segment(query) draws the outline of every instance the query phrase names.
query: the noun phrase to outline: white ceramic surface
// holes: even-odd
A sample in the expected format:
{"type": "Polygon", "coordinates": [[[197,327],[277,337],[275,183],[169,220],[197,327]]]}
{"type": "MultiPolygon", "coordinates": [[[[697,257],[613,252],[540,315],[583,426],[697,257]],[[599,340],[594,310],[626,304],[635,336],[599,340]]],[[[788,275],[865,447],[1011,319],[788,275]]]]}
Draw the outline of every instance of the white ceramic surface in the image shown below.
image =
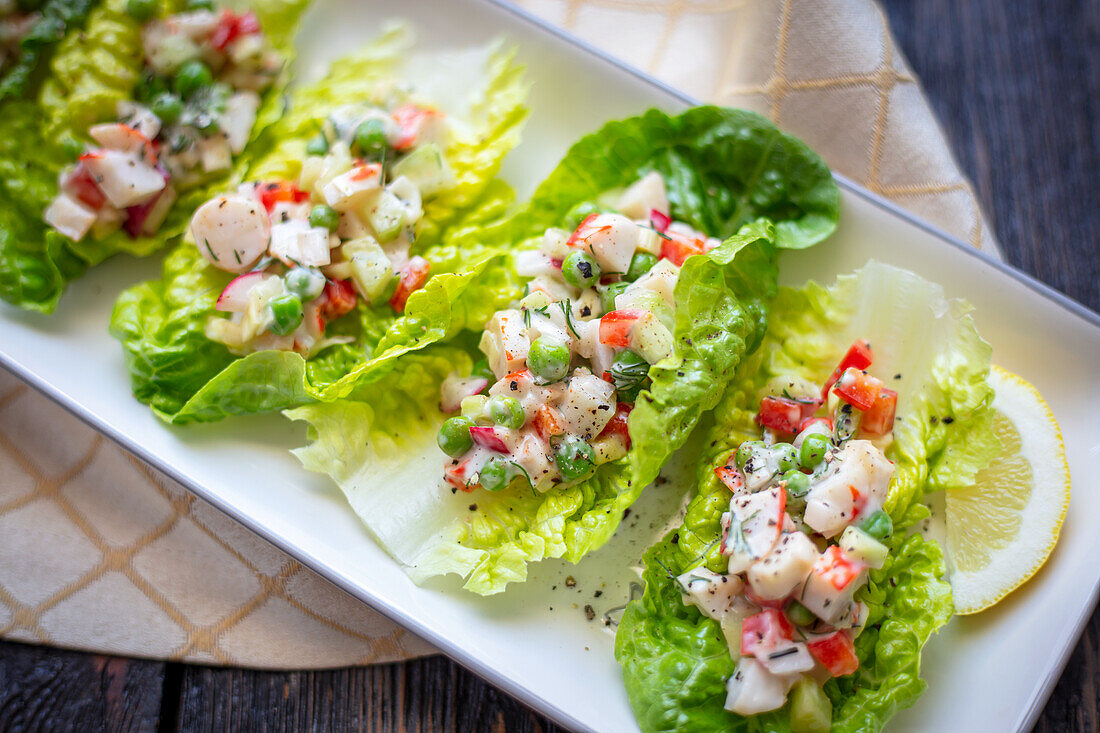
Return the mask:
{"type": "MultiPolygon", "coordinates": [[[[0,361],[84,419],[354,595],[420,633],[463,664],[569,727],[610,731],[635,729],[611,650],[612,638],[599,618],[625,599],[633,565],[682,500],[674,484],[649,490],[619,536],[577,568],[550,561],[535,568],[529,583],[485,600],[461,593],[452,581],[417,588],[369,538],[340,495],[323,477],[305,472],[286,451],[304,441],[303,429],[265,415],[186,429],[168,428],[131,397],[120,349],[105,331],[112,302],[119,289],[156,273],[160,263],[118,258],[74,284],[54,316],[47,318],[0,307],[0,361]],[[585,605],[591,605],[596,619],[586,620],[585,605]]],[[[1008,731],[1031,726],[1095,603],[1099,576],[1090,529],[1100,523],[1100,499],[1091,486],[1100,472],[1100,381],[1094,378],[1100,359],[1100,318],[972,252],[846,183],[840,230],[830,241],[807,252],[783,255],[783,281],[796,284],[809,277],[828,280],[873,258],[914,270],[973,303],[980,331],[993,344],[995,362],[1028,378],[1044,393],[1063,427],[1075,491],[1059,548],[1039,576],[992,613],[954,621],[928,645],[923,672],[930,688],[917,705],[894,720],[892,730],[1008,731]]],[[[299,50],[301,80],[316,78],[328,61],[371,37],[380,20],[399,16],[414,22],[423,43],[458,48],[502,35],[518,45],[532,81],[531,117],[522,146],[508,159],[503,173],[525,195],[549,171],[571,141],[606,121],[656,106],[674,110],[687,104],[681,97],[570,42],[514,12],[480,0],[406,1],[319,0],[306,19],[299,50]]]]}

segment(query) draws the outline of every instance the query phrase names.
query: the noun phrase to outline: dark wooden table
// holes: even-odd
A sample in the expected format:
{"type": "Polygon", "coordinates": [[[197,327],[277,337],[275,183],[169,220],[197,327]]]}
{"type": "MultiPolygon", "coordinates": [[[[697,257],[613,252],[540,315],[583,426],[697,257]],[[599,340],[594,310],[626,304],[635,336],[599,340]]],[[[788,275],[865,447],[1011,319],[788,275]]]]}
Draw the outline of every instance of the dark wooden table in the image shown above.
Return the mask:
{"type": "MultiPolygon", "coordinates": [[[[885,0],[893,29],[947,131],[963,169],[971,177],[1009,262],[1094,309],[1100,310],[1100,4],[1095,0],[885,0]]],[[[0,730],[39,729],[51,730],[248,728],[444,730],[558,730],[551,723],[442,657],[370,668],[320,672],[268,673],[121,659],[0,642],[0,730]]],[[[1093,617],[1037,726],[1037,731],[1098,730],[1098,657],[1100,650],[1100,612],[1093,617]]]]}

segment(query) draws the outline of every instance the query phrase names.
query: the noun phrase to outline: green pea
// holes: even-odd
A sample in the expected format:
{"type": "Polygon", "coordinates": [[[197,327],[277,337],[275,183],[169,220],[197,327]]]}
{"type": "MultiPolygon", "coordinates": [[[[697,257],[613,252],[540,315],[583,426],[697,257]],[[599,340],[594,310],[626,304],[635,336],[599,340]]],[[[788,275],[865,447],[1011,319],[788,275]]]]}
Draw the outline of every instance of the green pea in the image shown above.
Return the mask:
{"type": "Polygon", "coordinates": [[[496,377],[490,368],[486,359],[481,359],[474,363],[471,372],[471,377],[481,377],[487,379],[490,383],[494,383],[496,381],[496,377]]]}
{"type": "Polygon", "coordinates": [[[797,600],[792,600],[784,609],[787,617],[792,623],[798,626],[810,626],[814,624],[816,620],[815,615],[807,608],[797,600]]]}
{"type": "Polygon", "coordinates": [[[327,154],[329,150],[329,144],[326,138],[323,134],[319,134],[310,139],[306,146],[306,154],[313,156],[322,156],[327,154]]]}
{"type": "Polygon", "coordinates": [[[500,491],[508,485],[509,481],[509,473],[506,461],[499,457],[493,457],[486,464],[479,473],[479,482],[482,487],[488,491],[493,492],[500,491]]]}
{"type": "Polygon", "coordinates": [[[545,383],[557,382],[564,378],[568,372],[570,361],[570,355],[568,350],[564,345],[541,336],[531,344],[528,355],[528,365],[531,372],[545,383]]]}
{"type": "Polygon", "coordinates": [[[804,437],[799,456],[800,465],[803,469],[811,470],[823,461],[830,447],[830,441],[823,434],[813,433],[804,437]]]}
{"type": "Polygon", "coordinates": [[[302,302],[307,302],[319,297],[325,288],[326,279],[319,271],[303,267],[294,267],[285,276],[285,283],[288,290],[299,296],[302,302]]]}
{"type": "Polygon", "coordinates": [[[159,95],[169,91],[168,83],[164,78],[152,73],[147,73],[142,78],[135,86],[134,93],[135,99],[146,104],[152,103],[159,95]]]}
{"type": "Polygon", "coordinates": [[[201,61],[192,59],[186,62],[177,70],[174,81],[175,90],[181,98],[186,99],[200,89],[213,83],[213,78],[210,69],[201,61]]]}
{"type": "Polygon", "coordinates": [[[287,335],[296,329],[301,323],[303,319],[302,301],[297,294],[290,293],[274,297],[268,304],[273,316],[273,322],[270,330],[277,335],[287,335]]]}
{"type": "Polygon", "coordinates": [[[810,480],[808,476],[797,469],[792,469],[787,471],[783,474],[782,479],[785,482],[786,488],[787,495],[799,497],[804,496],[809,492],[810,480]]]}
{"type": "Polygon", "coordinates": [[[525,411],[518,400],[513,397],[502,395],[490,397],[485,407],[485,412],[493,422],[504,427],[514,429],[521,429],[526,421],[525,411]]]}
{"type": "Polygon", "coordinates": [[[590,215],[602,213],[602,208],[594,202],[587,201],[575,205],[566,215],[564,221],[564,227],[571,230],[575,229],[580,223],[590,215]]]}
{"type": "Polygon", "coordinates": [[[599,291],[601,302],[601,307],[604,313],[610,312],[616,309],[615,298],[630,285],[626,282],[614,282],[599,287],[599,291]]]}
{"type": "Polygon", "coordinates": [[[388,146],[388,142],[383,123],[380,119],[368,119],[357,127],[354,134],[354,141],[363,156],[372,157],[380,157],[388,146]]]}
{"type": "Polygon", "coordinates": [[[615,354],[611,367],[610,373],[615,382],[616,389],[630,391],[634,388],[640,388],[648,375],[650,366],[643,357],[631,350],[624,350],[615,354]]]}
{"type": "Polygon", "coordinates": [[[165,92],[160,94],[152,101],[151,110],[164,124],[171,124],[177,121],[180,117],[183,111],[183,107],[182,100],[176,95],[169,92],[165,92]]]}
{"type": "Polygon", "coordinates": [[[187,0],[186,5],[187,10],[191,11],[202,10],[213,10],[215,6],[212,0],[187,0]]]}
{"type": "Polygon", "coordinates": [[[739,469],[743,470],[753,455],[765,447],[762,441],[745,441],[739,446],[736,457],[736,464],[739,469]]]}
{"type": "Polygon", "coordinates": [[[317,204],[311,210],[309,216],[309,223],[311,227],[323,228],[333,232],[338,228],[340,219],[338,212],[330,206],[323,204],[317,204]]]}
{"type": "Polygon", "coordinates": [[[600,266],[590,254],[580,251],[573,251],[565,258],[562,264],[562,273],[565,280],[568,284],[578,288],[586,288],[596,285],[602,273],[600,266]]]}
{"type": "Polygon", "coordinates": [[[870,515],[859,522],[856,526],[867,534],[876,539],[880,540],[892,534],[893,530],[892,519],[888,513],[881,509],[874,512],[870,515]]]}
{"type": "Polygon", "coordinates": [[[636,252],[632,258],[626,277],[626,279],[632,281],[636,280],[649,271],[658,261],[657,257],[647,252],[636,252]]]}
{"type": "Polygon", "coordinates": [[[467,452],[474,444],[469,430],[474,424],[473,420],[464,416],[456,416],[445,421],[437,433],[437,444],[443,452],[455,459],[467,452]]]}
{"type": "Polygon", "coordinates": [[[555,460],[564,481],[568,483],[574,482],[584,477],[592,471],[595,465],[595,455],[593,449],[587,442],[575,437],[570,437],[557,441],[555,447],[555,460]]]}
{"type": "Polygon", "coordinates": [[[789,443],[778,443],[772,447],[773,454],[777,460],[779,472],[784,473],[793,469],[797,469],[800,465],[799,460],[800,457],[799,450],[789,443]]]}
{"type": "Polygon", "coordinates": [[[126,8],[129,15],[139,22],[144,22],[154,17],[157,11],[157,0],[127,0],[126,8]]]}

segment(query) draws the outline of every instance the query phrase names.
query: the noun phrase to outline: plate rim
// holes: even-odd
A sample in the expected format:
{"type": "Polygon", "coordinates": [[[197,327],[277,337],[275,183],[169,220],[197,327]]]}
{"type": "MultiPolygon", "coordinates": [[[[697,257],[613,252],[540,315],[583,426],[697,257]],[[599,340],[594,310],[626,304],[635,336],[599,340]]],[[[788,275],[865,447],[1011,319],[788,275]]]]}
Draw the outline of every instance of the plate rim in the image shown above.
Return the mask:
{"type": "MultiPolygon", "coordinates": [[[[187,478],[150,450],[117,431],[100,416],[84,409],[64,391],[36,374],[25,370],[0,349],[0,364],[18,378],[117,445],[140,459],[349,595],[433,644],[441,653],[488,682],[563,725],[574,730],[592,730],[572,714],[501,674],[493,667],[459,649],[444,636],[435,633],[385,600],[360,588],[304,549],[272,533],[257,520],[240,511],[203,486],[187,478]]],[[[1100,314],[1061,292],[917,216],[841,174],[833,172],[833,177],[841,188],[1014,279],[1070,314],[1100,329],[1100,314]]],[[[506,0],[470,0],[506,13],[588,55],[596,62],[612,66],[687,106],[700,105],[701,101],[667,84],[506,0]]],[[[1093,585],[1085,613],[1081,614],[1051,670],[1035,689],[1028,705],[1017,722],[1016,730],[1026,730],[1032,727],[1058,681],[1096,606],[1100,592],[1099,576],[1093,585]]]]}

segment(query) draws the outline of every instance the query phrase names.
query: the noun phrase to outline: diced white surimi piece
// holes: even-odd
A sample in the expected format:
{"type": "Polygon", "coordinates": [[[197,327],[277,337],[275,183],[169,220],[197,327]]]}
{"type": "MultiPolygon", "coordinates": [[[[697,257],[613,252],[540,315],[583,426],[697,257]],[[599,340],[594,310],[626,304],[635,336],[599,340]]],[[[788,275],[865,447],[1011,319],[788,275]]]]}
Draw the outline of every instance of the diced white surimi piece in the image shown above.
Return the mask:
{"type": "Polygon", "coordinates": [[[629,187],[620,195],[616,208],[624,215],[632,219],[649,220],[651,210],[656,210],[667,216],[671,213],[663,177],[655,171],[651,171],[629,187]]]}
{"type": "Polygon", "coordinates": [[[734,610],[735,603],[743,590],[743,583],[737,575],[716,573],[703,566],[681,574],[677,579],[685,603],[695,605],[704,615],[720,622],[730,611],[734,610]]]}
{"type": "Polygon", "coordinates": [[[239,36],[227,46],[226,51],[232,62],[236,64],[240,64],[250,59],[259,55],[264,49],[264,40],[262,36],[258,34],[247,34],[239,36]]]}
{"type": "Polygon", "coordinates": [[[309,201],[296,203],[292,201],[278,201],[272,207],[270,213],[270,218],[273,224],[295,220],[307,220],[310,209],[309,201]]]}
{"type": "Polygon", "coordinates": [[[324,266],[330,264],[330,250],[328,246],[329,234],[327,229],[312,227],[307,222],[300,219],[293,219],[287,222],[274,223],[271,227],[271,240],[268,250],[270,254],[290,266],[299,265],[313,267],[324,266]]]}
{"type": "Polygon", "coordinates": [[[573,312],[575,319],[585,319],[594,318],[600,315],[600,297],[596,290],[590,288],[582,291],[579,297],[574,301],[573,312]]]}
{"type": "Polygon", "coordinates": [[[211,10],[197,10],[173,15],[164,21],[171,29],[182,33],[195,40],[204,40],[217,26],[219,22],[219,16],[211,10]]]}
{"type": "Polygon", "coordinates": [[[572,246],[590,252],[597,261],[604,272],[614,272],[625,273],[628,269],[637,245],[640,227],[624,216],[617,214],[601,214],[593,219],[582,224],[575,233],[577,239],[572,246]]]}
{"type": "Polygon", "coordinates": [[[563,260],[572,251],[567,243],[570,235],[568,231],[558,228],[551,227],[546,230],[543,236],[541,248],[544,253],[552,259],[563,260]]]}
{"type": "Polygon", "coordinates": [[[245,272],[267,251],[271,233],[271,225],[266,211],[255,199],[235,194],[216,196],[197,209],[191,220],[191,232],[199,252],[211,264],[229,272],[245,272]]]}
{"type": "MultiPolygon", "coordinates": [[[[661,296],[673,308],[675,304],[674,292],[680,269],[677,265],[666,259],[658,261],[649,271],[641,276],[624,291],[619,297],[623,296],[628,291],[635,289],[642,289],[651,291],[661,296]]],[[[618,306],[618,297],[616,302],[618,306]]]]}
{"type": "Polygon", "coordinates": [[[105,149],[138,154],[142,154],[149,143],[149,139],[139,131],[127,125],[118,122],[94,125],[88,129],[89,136],[105,149]]]}
{"type": "Polygon", "coordinates": [[[755,562],[749,567],[746,577],[756,596],[768,600],[777,600],[785,598],[806,578],[819,555],[818,550],[808,536],[801,532],[783,533],[770,553],[755,562]]]}
{"type": "Polygon", "coordinates": [[[349,211],[358,204],[363,202],[382,187],[381,174],[381,168],[376,164],[359,164],[349,170],[334,177],[323,188],[323,195],[327,204],[340,211],[349,211]]]}
{"type": "Polygon", "coordinates": [[[517,253],[514,258],[517,274],[521,277],[535,277],[541,275],[553,276],[558,270],[552,263],[550,257],[538,250],[528,250],[517,253]]]}
{"type": "Polygon", "coordinates": [[[223,136],[213,136],[201,139],[198,144],[203,170],[207,172],[223,171],[229,169],[232,165],[232,152],[228,143],[223,136]]]}
{"type": "Polygon", "coordinates": [[[125,208],[145,202],[165,187],[166,183],[164,175],[154,167],[147,164],[134,154],[108,149],[83,157],[82,162],[110,203],[117,208],[125,208]]]}
{"type": "Polygon", "coordinates": [[[752,657],[743,657],[739,660],[736,670],[727,682],[727,697],[724,706],[726,710],[744,716],[753,715],[777,709],[785,705],[788,682],[769,672],[762,664],[752,657]]]}
{"type": "Polygon", "coordinates": [[[125,120],[126,124],[135,129],[148,140],[153,140],[161,130],[162,124],[161,119],[145,106],[128,100],[122,100],[117,106],[119,118],[125,120]]]}
{"type": "Polygon", "coordinates": [[[799,601],[809,610],[823,621],[831,625],[836,625],[853,611],[853,596],[866,580],[867,576],[866,567],[857,561],[852,568],[857,572],[842,588],[838,589],[831,578],[830,569],[830,554],[837,554],[846,560],[850,560],[839,547],[832,546],[815,562],[799,596],[799,601]]]}
{"type": "Polygon", "coordinates": [[[808,526],[827,537],[833,537],[860,516],[866,516],[881,508],[886,498],[895,467],[877,447],[865,440],[850,440],[836,456],[836,469],[812,485],[808,494],[804,520],[808,526]]]}
{"type": "MultiPolygon", "coordinates": [[[[811,671],[816,664],[805,643],[786,640],[779,641],[769,652],[757,657],[758,661],[772,674],[784,678],[788,675],[799,675],[811,671]]],[[[785,684],[790,681],[784,679],[785,684]]]]}
{"type": "Polygon", "coordinates": [[[783,522],[785,495],[784,490],[778,487],[752,494],[743,494],[732,497],[730,504],[730,511],[732,515],[731,530],[732,535],[725,543],[731,549],[729,573],[744,572],[754,561],[764,557],[772,550],[779,538],[783,522]],[[738,527],[740,531],[740,537],[736,536],[738,527]]]}
{"type": "Polygon", "coordinates": [[[613,385],[590,373],[577,370],[569,381],[566,397],[560,407],[568,432],[589,441],[599,435],[614,415],[616,410],[614,399],[615,389],[613,385]]]}
{"type": "Polygon", "coordinates": [[[66,194],[62,193],[55,198],[44,212],[44,219],[47,224],[65,236],[77,242],[81,240],[96,221],[97,217],[97,212],[76,199],[66,194]]]}
{"type": "Polygon", "coordinates": [[[554,302],[572,297],[574,291],[559,278],[545,275],[540,275],[528,283],[528,289],[530,293],[538,292],[542,292],[546,294],[550,302],[554,302]]]}
{"type": "Polygon", "coordinates": [[[512,454],[512,459],[525,470],[534,488],[538,491],[544,491],[553,486],[553,479],[558,476],[556,465],[551,454],[549,445],[532,434],[526,434],[512,454]]]}
{"type": "Polygon", "coordinates": [[[480,349],[485,355],[490,367],[498,379],[509,373],[521,368],[526,360],[530,345],[522,313],[517,310],[511,309],[495,313],[486,325],[481,338],[480,349]]]}
{"type": "Polygon", "coordinates": [[[539,338],[544,338],[555,343],[568,346],[573,338],[567,329],[566,321],[561,306],[552,303],[547,309],[547,313],[536,311],[531,311],[529,317],[530,325],[527,332],[527,339],[532,342],[539,338]]]}
{"type": "Polygon", "coordinates": [[[357,213],[348,211],[349,212],[341,212],[338,226],[336,234],[343,239],[359,239],[365,237],[371,237],[373,240],[373,230],[365,220],[360,217],[357,213]]]}
{"type": "Polygon", "coordinates": [[[248,142],[260,102],[260,97],[256,92],[245,90],[231,95],[226,101],[225,109],[219,117],[220,126],[224,133],[230,148],[233,154],[240,154],[248,142]]]}

